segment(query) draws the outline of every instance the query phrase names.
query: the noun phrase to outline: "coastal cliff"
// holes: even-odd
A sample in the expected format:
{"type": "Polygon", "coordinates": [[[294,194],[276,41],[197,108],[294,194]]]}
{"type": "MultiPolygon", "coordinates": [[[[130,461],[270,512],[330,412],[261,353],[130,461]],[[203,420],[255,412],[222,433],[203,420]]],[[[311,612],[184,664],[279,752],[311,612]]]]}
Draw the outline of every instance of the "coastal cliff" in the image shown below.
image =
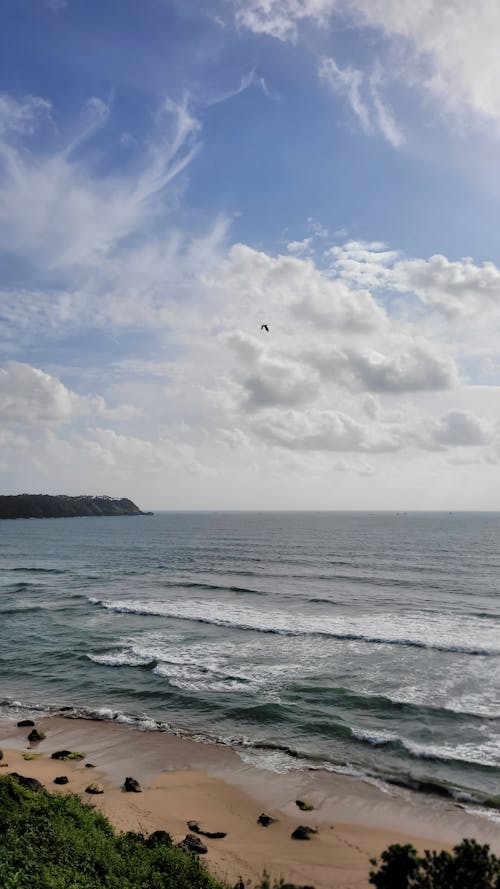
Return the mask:
{"type": "Polygon", "coordinates": [[[105,496],[76,496],[33,494],[21,494],[19,495],[0,495],[0,519],[35,518],[55,518],[89,516],[103,516],[146,515],[129,498],[116,499],[105,496]]]}

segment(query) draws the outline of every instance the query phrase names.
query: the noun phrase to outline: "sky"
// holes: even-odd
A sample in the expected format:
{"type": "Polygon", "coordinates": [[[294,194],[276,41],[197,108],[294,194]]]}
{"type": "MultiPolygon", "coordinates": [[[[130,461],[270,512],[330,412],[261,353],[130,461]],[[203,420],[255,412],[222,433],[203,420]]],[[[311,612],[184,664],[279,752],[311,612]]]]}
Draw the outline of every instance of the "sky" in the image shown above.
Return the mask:
{"type": "Polygon", "coordinates": [[[170,0],[3,0],[0,36],[0,491],[129,496],[145,509],[490,510],[500,506],[500,4],[493,0],[170,0]]]}

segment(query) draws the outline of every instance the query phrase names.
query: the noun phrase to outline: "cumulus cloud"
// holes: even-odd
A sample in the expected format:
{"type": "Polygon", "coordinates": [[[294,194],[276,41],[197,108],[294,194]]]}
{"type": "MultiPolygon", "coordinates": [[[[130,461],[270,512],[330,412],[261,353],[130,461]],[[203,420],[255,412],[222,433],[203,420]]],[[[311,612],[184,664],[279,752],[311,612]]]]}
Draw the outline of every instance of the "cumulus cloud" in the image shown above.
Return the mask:
{"type": "Polygon", "coordinates": [[[243,365],[240,381],[244,393],[243,404],[251,410],[276,406],[293,407],[304,404],[317,396],[319,382],[319,377],[315,370],[298,361],[292,361],[276,354],[271,354],[252,337],[244,334],[239,330],[225,336],[224,341],[228,344],[241,360],[243,365]]]}
{"type": "Polygon", "coordinates": [[[472,447],[490,444],[494,437],[494,428],[491,422],[479,417],[473,412],[461,410],[452,410],[438,420],[428,420],[426,424],[427,427],[423,437],[424,446],[431,447],[472,447]]]}
{"type": "Polygon", "coordinates": [[[274,412],[254,424],[254,431],[264,439],[276,445],[294,450],[343,451],[364,451],[383,452],[397,450],[402,442],[397,431],[381,424],[362,423],[346,413],[330,409],[312,409],[301,412],[291,411],[274,412]]]}
{"type": "Polygon", "coordinates": [[[401,342],[396,341],[389,352],[384,352],[374,349],[360,349],[350,348],[343,350],[336,348],[322,350],[310,355],[310,360],[319,367],[324,376],[341,382],[353,389],[365,389],[371,392],[384,392],[391,393],[441,390],[450,388],[458,384],[458,372],[454,361],[450,358],[437,354],[427,345],[416,345],[408,341],[403,348],[401,342]]]}
{"type": "Polygon", "coordinates": [[[429,260],[421,259],[402,261],[395,265],[391,276],[393,285],[400,290],[413,292],[423,303],[441,310],[449,316],[470,316],[480,312],[498,312],[500,308],[500,269],[492,262],[485,262],[482,266],[475,265],[471,258],[453,262],[443,255],[434,255],[429,260]]]}
{"type": "Polygon", "coordinates": [[[210,282],[213,286],[224,287],[227,293],[237,292],[243,304],[260,307],[263,313],[269,305],[277,309],[287,308],[295,315],[316,325],[338,327],[345,330],[360,331],[372,329],[384,323],[385,313],[368,291],[360,289],[352,290],[342,281],[332,280],[319,269],[312,260],[290,256],[280,256],[274,257],[239,243],[231,249],[228,261],[218,274],[217,279],[210,282]]]}
{"type": "Polygon", "coordinates": [[[77,397],[56,378],[36,368],[23,363],[11,362],[0,370],[0,417],[3,424],[26,425],[56,425],[69,420],[77,404],[77,397]]]}

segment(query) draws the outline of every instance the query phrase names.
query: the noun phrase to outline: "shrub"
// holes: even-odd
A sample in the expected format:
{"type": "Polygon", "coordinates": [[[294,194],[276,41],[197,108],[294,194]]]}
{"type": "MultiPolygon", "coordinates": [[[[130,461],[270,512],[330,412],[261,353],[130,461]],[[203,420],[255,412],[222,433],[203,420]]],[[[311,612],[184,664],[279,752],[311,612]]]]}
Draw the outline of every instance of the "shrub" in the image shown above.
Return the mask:
{"type": "Polygon", "coordinates": [[[148,845],[140,834],[117,835],[108,820],[90,806],[82,803],[76,795],[50,795],[44,790],[33,791],[25,788],[11,775],[0,777],[0,872],[2,889],[84,889],[192,889],[225,889],[204,868],[196,856],[165,844],[148,845]]]}
{"type": "MultiPolygon", "coordinates": [[[[500,859],[491,853],[488,845],[481,845],[474,840],[465,839],[450,852],[445,851],[435,852],[426,851],[421,857],[412,845],[392,845],[382,853],[379,869],[370,873],[370,884],[380,889],[500,889],[500,859]]],[[[375,866],[379,863],[372,859],[371,864],[375,866]]]]}

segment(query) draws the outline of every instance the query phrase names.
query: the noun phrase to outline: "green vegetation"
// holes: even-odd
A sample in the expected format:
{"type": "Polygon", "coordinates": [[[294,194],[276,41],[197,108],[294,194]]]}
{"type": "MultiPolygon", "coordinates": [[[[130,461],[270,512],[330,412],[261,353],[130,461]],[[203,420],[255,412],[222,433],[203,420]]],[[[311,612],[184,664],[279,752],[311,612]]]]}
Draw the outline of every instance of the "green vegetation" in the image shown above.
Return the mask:
{"type": "Polygon", "coordinates": [[[108,820],[74,795],[50,795],[44,790],[32,791],[24,788],[12,776],[0,777],[0,872],[2,889],[84,889],[199,889],[225,889],[222,885],[208,874],[196,856],[172,847],[164,842],[151,842],[136,834],[117,835],[108,820]]]}
{"type": "MultiPolygon", "coordinates": [[[[500,889],[500,859],[491,853],[488,845],[480,845],[474,840],[465,839],[450,852],[427,852],[420,856],[412,845],[392,845],[382,853],[379,869],[370,873],[370,883],[378,889],[500,889]]],[[[372,865],[377,865],[378,861],[372,860],[372,865]]]]}

